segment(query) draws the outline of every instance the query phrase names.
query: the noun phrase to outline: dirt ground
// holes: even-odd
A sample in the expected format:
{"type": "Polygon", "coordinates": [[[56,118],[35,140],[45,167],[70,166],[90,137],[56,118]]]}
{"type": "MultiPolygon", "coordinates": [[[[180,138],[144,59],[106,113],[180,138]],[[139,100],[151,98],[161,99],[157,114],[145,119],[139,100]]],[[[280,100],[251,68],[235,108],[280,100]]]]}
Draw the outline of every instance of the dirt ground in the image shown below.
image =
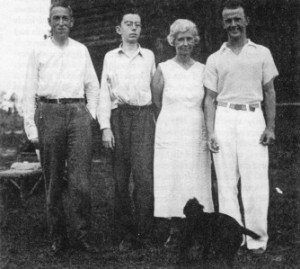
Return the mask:
{"type": "MultiPolygon", "coordinates": [[[[165,249],[162,242],[166,239],[167,233],[164,223],[157,221],[155,226],[156,240],[152,246],[147,249],[125,252],[121,252],[112,246],[113,198],[113,183],[111,175],[111,162],[109,153],[102,152],[101,154],[95,154],[92,173],[92,206],[93,210],[92,227],[90,240],[101,249],[100,254],[90,254],[74,249],[63,255],[57,257],[49,254],[49,240],[46,229],[45,208],[43,188],[41,187],[37,193],[21,204],[13,187],[9,188],[9,202],[7,227],[1,229],[0,238],[0,268],[29,268],[160,268],[201,268],[200,258],[196,255],[190,265],[177,265],[177,251],[165,249]]],[[[300,211],[300,185],[299,181],[300,169],[300,126],[299,122],[300,108],[278,108],[277,127],[277,143],[270,150],[270,192],[269,233],[270,237],[268,249],[264,255],[256,256],[246,253],[237,256],[235,262],[235,268],[243,268],[247,269],[254,268],[300,268],[300,227],[299,223],[300,211]]],[[[11,148],[11,143],[3,143],[5,139],[2,135],[0,160],[2,169],[16,159],[16,148],[11,148]]]]}

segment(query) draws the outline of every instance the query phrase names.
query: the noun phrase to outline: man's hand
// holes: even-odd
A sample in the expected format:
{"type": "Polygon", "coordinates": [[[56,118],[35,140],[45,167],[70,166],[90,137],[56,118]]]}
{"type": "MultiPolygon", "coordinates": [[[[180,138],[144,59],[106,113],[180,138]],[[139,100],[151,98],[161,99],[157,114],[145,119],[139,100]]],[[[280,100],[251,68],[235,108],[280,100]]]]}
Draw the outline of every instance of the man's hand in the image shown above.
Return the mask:
{"type": "Polygon", "coordinates": [[[216,136],[215,137],[214,130],[215,119],[216,107],[216,103],[217,93],[205,87],[204,111],[204,113],[206,128],[208,136],[208,144],[209,150],[213,153],[218,153],[219,151],[219,147],[216,136]]]}
{"type": "Polygon", "coordinates": [[[210,136],[209,136],[208,140],[208,144],[209,150],[213,153],[218,153],[219,151],[219,146],[216,138],[214,134],[210,136]]]}
{"type": "Polygon", "coordinates": [[[33,144],[35,148],[35,149],[39,149],[39,139],[38,138],[35,138],[30,140],[32,142],[30,143],[34,143],[33,144]]]}
{"type": "Polygon", "coordinates": [[[265,146],[273,145],[275,141],[275,135],[274,130],[269,130],[271,129],[266,128],[260,138],[260,139],[259,143],[265,146]]]}
{"type": "Polygon", "coordinates": [[[115,139],[113,134],[110,128],[107,128],[103,130],[102,139],[103,146],[108,149],[114,149],[115,145],[115,139]]]}

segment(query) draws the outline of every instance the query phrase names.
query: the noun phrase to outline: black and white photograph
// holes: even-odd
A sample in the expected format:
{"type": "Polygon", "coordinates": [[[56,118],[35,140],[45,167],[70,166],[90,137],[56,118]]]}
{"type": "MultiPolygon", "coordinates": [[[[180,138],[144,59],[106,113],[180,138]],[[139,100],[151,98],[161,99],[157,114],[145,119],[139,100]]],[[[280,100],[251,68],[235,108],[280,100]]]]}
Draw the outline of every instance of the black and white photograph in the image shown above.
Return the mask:
{"type": "Polygon", "coordinates": [[[97,269],[183,269],[300,269],[300,10],[300,0],[29,0],[0,1],[0,265],[0,269],[97,269]]]}

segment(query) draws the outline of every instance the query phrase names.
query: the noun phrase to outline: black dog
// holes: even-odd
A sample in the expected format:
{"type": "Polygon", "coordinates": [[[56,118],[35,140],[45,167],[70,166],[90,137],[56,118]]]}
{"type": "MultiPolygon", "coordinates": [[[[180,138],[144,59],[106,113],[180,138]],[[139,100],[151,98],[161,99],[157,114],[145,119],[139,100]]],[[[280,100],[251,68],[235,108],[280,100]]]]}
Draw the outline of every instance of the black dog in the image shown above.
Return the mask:
{"type": "Polygon", "coordinates": [[[226,214],[218,213],[207,213],[203,212],[203,207],[196,198],[189,200],[185,206],[183,211],[186,217],[185,229],[183,239],[180,248],[180,258],[186,260],[189,249],[197,242],[199,243],[202,248],[202,259],[205,264],[210,257],[228,267],[232,268],[235,255],[241,245],[243,238],[243,234],[248,235],[255,239],[259,239],[261,237],[253,232],[243,227],[234,219],[226,214]]]}

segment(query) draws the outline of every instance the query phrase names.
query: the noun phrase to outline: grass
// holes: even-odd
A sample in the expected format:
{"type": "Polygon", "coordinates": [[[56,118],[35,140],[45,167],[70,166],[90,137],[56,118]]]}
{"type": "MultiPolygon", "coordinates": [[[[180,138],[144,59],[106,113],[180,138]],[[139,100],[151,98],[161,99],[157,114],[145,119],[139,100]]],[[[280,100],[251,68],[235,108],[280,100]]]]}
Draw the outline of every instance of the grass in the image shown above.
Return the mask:
{"type": "MultiPolygon", "coordinates": [[[[44,195],[42,190],[28,200],[21,206],[18,202],[17,196],[13,188],[10,188],[10,206],[8,212],[8,227],[1,230],[0,240],[0,268],[58,268],[171,268],[199,268],[200,260],[198,256],[190,265],[183,266],[176,263],[177,253],[163,248],[162,243],[167,235],[161,222],[154,227],[158,235],[157,244],[146,250],[140,250],[122,253],[112,247],[113,200],[113,183],[111,173],[110,153],[97,151],[94,158],[92,174],[92,202],[93,212],[91,236],[91,240],[102,249],[101,254],[89,254],[74,249],[64,256],[54,257],[48,254],[49,242],[46,230],[44,195]]],[[[270,239],[267,252],[261,256],[256,256],[246,253],[236,257],[235,268],[242,268],[246,269],[255,268],[277,269],[282,268],[300,268],[300,228],[299,224],[300,210],[300,185],[299,181],[300,167],[299,149],[300,129],[299,119],[300,108],[288,107],[279,107],[277,115],[277,143],[270,150],[270,195],[269,228],[270,239]]],[[[22,135],[15,135],[14,139],[10,135],[3,138],[2,134],[0,146],[3,149],[18,149],[18,143],[23,141],[22,135]]],[[[9,156],[1,157],[0,161],[12,162],[16,156],[13,154],[9,156]]],[[[98,135],[94,146],[100,148],[98,135]]]]}

